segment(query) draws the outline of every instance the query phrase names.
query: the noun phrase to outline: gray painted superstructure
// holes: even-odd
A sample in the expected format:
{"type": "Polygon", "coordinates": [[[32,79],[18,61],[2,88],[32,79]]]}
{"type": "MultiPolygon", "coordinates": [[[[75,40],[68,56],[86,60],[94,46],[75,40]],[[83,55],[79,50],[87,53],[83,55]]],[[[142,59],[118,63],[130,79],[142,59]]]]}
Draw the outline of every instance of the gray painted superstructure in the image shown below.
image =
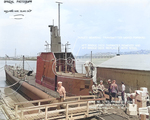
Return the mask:
{"type": "Polygon", "coordinates": [[[58,53],[56,52],[61,52],[61,37],[59,35],[57,26],[51,25],[49,25],[51,34],[50,33],[51,37],[51,52],[58,53]]]}

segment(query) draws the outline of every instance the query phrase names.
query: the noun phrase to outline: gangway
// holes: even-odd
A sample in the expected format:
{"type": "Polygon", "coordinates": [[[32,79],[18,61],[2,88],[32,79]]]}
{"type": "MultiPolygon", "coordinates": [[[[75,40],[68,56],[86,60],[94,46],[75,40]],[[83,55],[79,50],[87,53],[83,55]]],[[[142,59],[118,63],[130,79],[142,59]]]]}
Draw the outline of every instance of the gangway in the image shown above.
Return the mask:
{"type": "Polygon", "coordinates": [[[20,120],[53,120],[55,119],[60,120],[58,119],[65,120],[71,120],[85,118],[91,117],[96,115],[99,114],[97,108],[97,104],[95,104],[95,101],[106,100],[105,98],[98,98],[97,100],[95,95],[89,95],[87,96],[81,96],[67,97],[65,101],[66,102],[56,102],[56,98],[47,99],[39,100],[24,102],[16,103],[15,106],[15,116],[20,120]],[[30,107],[21,108],[17,107],[26,104],[31,104],[31,103],[35,105],[30,107]],[[58,105],[59,106],[62,105],[64,106],[63,109],[58,109],[58,105]]]}

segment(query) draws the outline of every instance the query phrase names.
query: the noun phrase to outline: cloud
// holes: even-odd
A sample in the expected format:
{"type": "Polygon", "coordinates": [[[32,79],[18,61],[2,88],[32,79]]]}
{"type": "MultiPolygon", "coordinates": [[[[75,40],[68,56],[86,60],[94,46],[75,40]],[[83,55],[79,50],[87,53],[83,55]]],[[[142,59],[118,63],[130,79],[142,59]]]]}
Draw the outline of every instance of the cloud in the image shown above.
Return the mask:
{"type": "MultiPolygon", "coordinates": [[[[146,40],[150,38],[149,35],[150,26],[149,28],[150,20],[149,22],[150,15],[149,13],[150,9],[150,5],[148,0],[117,0],[62,0],[63,4],[60,5],[61,11],[61,40],[64,45],[68,40],[71,44],[70,48],[74,48],[75,40],[80,36],[96,36],[100,37],[105,36],[145,36],[146,40]]],[[[46,41],[50,42],[50,33],[48,25],[53,24],[53,18],[56,26],[58,23],[58,6],[55,0],[48,1],[46,0],[33,0],[32,7],[32,11],[28,13],[24,13],[25,18],[21,20],[10,19],[9,16],[15,13],[7,13],[7,14],[3,12],[3,3],[1,0],[0,7],[0,15],[1,13],[0,20],[0,38],[1,45],[0,43],[1,51],[0,56],[3,56],[6,52],[10,55],[14,55],[15,47],[18,54],[35,55],[39,52],[44,51],[45,47],[44,45],[46,41]]],[[[85,43],[89,43],[96,42],[88,40],[82,41],[77,41],[75,47],[85,43]]],[[[105,40],[100,40],[96,43],[108,43],[115,42],[113,41],[105,40]]],[[[123,41],[115,41],[116,42],[125,42],[123,41]]]]}

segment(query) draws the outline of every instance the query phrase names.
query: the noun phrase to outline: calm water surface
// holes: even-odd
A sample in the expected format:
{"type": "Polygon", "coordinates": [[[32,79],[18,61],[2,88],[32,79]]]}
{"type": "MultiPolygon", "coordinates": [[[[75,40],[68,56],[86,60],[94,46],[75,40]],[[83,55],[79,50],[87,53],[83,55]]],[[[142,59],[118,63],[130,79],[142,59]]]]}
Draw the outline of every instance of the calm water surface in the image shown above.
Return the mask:
{"type": "MultiPolygon", "coordinates": [[[[14,66],[18,66],[22,68],[23,64],[23,63],[22,61],[10,60],[4,61],[6,60],[0,60],[0,91],[1,89],[0,96],[2,92],[3,94],[4,92],[4,88],[1,88],[7,86],[5,73],[4,68],[5,64],[14,66]]],[[[80,73],[85,73],[85,69],[84,69],[83,65],[85,62],[86,61],[90,61],[90,59],[80,59],[76,60],[76,70],[80,73]]],[[[34,70],[32,71],[36,72],[36,61],[25,61],[24,64],[25,66],[23,67],[27,70],[34,70]]],[[[95,66],[98,65],[103,62],[107,60],[108,59],[103,58],[105,59],[93,59],[93,62],[95,66]]],[[[6,120],[6,119],[2,112],[0,110],[0,120],[6,120]]]]}
{"type": "MultiPolygon", "coordinates": [[[[7,86],[5,73],[4,68],[5,64],[9,65],[22,67],[23,62],[21,61],[9,60],[8,59],[7,64],[5,60],[0,60],[0,91],[1,89],[0,96],[3,92],[4,94],[6,91],[10,92],[10,89],[7,88],[7,91],[5,88],[5,92],[4,92],[4,88],[3,87],[7,86]]],[[[25,61],[24,65],[25,63],[25,69],[29,70],[33,70],[36,71],[36,61],[25,61]]],[[[0,120],[7,120],[7,118],[6,118],[1,110],[1,104],[0,107],[0,120]]]]}

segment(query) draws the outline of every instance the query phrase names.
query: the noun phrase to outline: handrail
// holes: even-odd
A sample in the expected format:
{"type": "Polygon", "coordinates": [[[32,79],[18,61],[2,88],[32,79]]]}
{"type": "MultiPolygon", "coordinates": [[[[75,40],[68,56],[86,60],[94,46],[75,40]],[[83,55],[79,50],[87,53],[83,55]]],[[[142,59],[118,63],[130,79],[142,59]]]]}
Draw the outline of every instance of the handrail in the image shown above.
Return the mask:
{"type": "Polygon", "coordinates": [[[45,120],[47,120],[47,116],[48,108],[55,107],[58,105],[65,104],[66,104],[66,110],[64,109],[60,110],[62,111],[66,111],[66,119],[68,119],[68,112],[69,114],[68,110],[70,105],[81,104],[86,104],[87,108],[86,112],[86,116],[88,116],[89,110],[89,101],[103,100],[107,100],[104,98],[100,98],[96,99],[90,99],[77,101],[73,101],[65,102],[55,103],[47,105],[44,105],[32,107],[29,108],[29,107],[22,109],[21,110],[21,120],[23,120],[24,116],[24,112],[25,112],[29,111],[27,112],[35,110],[34,111],[36,110],[45,109],[45,120]]]}
{"type": "Polygon", "coordinates": [[[98,100],[104,100],[101,98],[99,99],[93,99],[83,100],[77,101],[79,100],[75,101],[63,102],[56,103],[50,104],[49,104],[38,106],[27,107],[25,108],[20,109],[20,110],[24,110],[29,109],[27,110],[34,108],[37,110],[38,110],[41,106],[43,110],[43,107],[47,107],[46,106],[48,107],[56,105],[67,104],[71,105],[72,103],[75,104],[73,103],[79,104],[75,102],[82,102],[91,101],[95,100],[93,101],[98,100]]]}
{"type": "MultiPolygon", "coordinates": [[[[33,108],[34,107],[29,108],[25,108],[21,110],[21,120],[23,120],[24,116],[24,112],[28,112],[42,109],[45,109],[45,120],[47,120],[47,116],[48,108],[56,107],[58,105],[62,104],[66,104],[67,108],[66,106],[66,110],[64,109],[60,111],[67,111],[68,111],[69,105],[80,104],[84,104],[82,103],[86,104],[86,102],[80,101],[77,102],[81,102],[80,103],[76,103],[77,101],[71,101],[68,103],[69,102],[64,102],[58,103],[47,105],[36,106],[33,108]]],[[[68,116],[68,112],[66,112],[67,116],[66,117],[68,116]]],[[[61,110],[57,110],[59,111],[61,110]]]]}
{"type": "Polygon", "coordinates": [[[54,100],[57,98],[49,98],[47,99],[37,100],[24,102],[15,103],[14,105],[20,105],[27,104],[31,104],[40,102],[44,102],[54,100]]]}
{"type": "Polygon", "coordinates": [[[72,103],[68,104],[68,106],[73,105],[80,104],[84,104],[88,101],[76,101],[81,103],[78,103],[74,102],[76,103],[72,103]]]}
{"type": "MultiPolygon", "coordinates": [[[[47,98],[49,99],[45,99],[32,101],[23,102],[15,103],[15,115],[17,118],[18,114],[18,105],[29,104],[38,103],[38,106],[41,106],[41,102],[46,102],[58,99],[56,98],[47,98]]],[[[81,98],[89,98],[87,97],[91,98],[92,96],[95,100],[96,95],[85,95],[83,96],[76,96],[70,97],[66,97],[66,100],[71,99],[76,99],[81,100],[81,98]]],[[[53,102],[53,104],[54,104],[54,103],[53,102]]],[[[78,104],[78,106],[79,106],[79,105],[78,104]]],[[[34,105],[34,107],[35,107],[35,106],[34,105]]],[[[28,108],[29,108],[29,107],[28,106],[28,108]]],[[[40,112],[40,111],[39,110],[39,112],[40,112]]]]}
{"type": "MultiPolygon", "coordinates": [[[[30,104],[41,102],[45,102],[53,100],[56,100],[58,98],[50,98],[46,99],[38,100],[23,102],[16,103],[13,105],[19,105],[28,104],[32,103],[30,104]]],[[[87,95],[83,96],[76,96],[70,97],[66,97],[66,101],[68,99],[74,99],[80,97],[80,98],[93,97],[97,97],[94,95],[87,95]]]]}
{"type": "Polygon", "coordinates": [[[80,104],[76,102],[81,102],[79,103],[83,104],[83,102],[91,101],[104,100],[106,99],[104,98],[99,98],[97,99],[90,99],[86,100],[74,101],[65,102],[55,103],[47,105],[36,106],[32,107],[27,107],[19,110],[23,111],[27,109],[27,110],[32,111],[32,108],[36,108],[33,110],[37,110],[42,109],[46,107],[50,107],[53,106],[53,107],[57,105],[66,104],[71,105],[76,104],[80,104]]]}

